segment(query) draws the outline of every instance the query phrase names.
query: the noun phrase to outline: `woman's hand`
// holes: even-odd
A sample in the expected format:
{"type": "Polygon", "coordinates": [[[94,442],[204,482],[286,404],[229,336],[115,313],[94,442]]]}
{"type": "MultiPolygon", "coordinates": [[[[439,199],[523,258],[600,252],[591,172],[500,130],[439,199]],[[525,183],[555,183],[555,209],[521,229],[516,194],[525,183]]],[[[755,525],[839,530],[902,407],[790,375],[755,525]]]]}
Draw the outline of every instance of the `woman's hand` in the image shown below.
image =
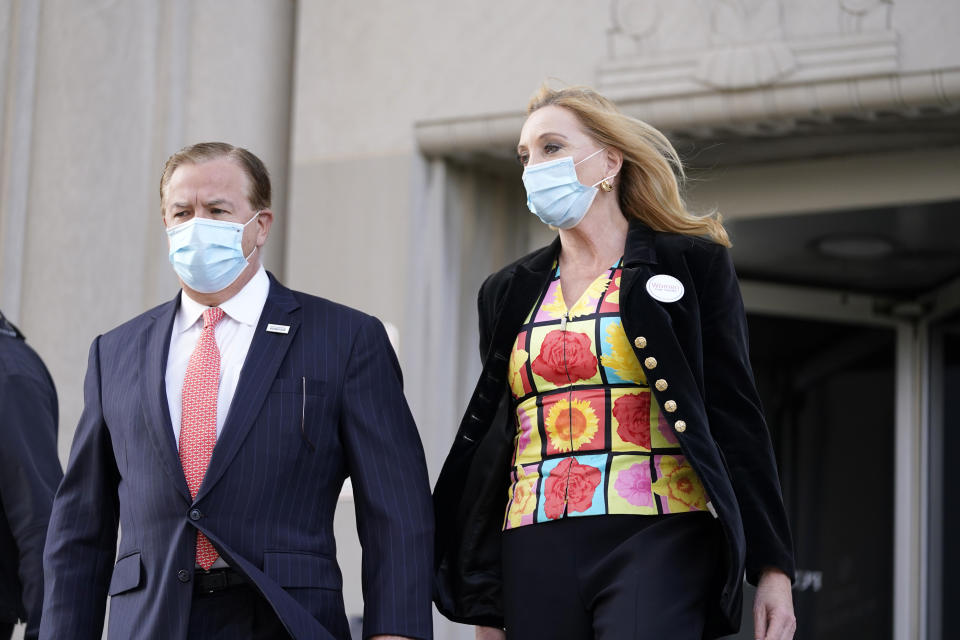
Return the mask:
{"type": "Polygon", "coordinates": [[[475,640],[505,640],[506,636],[503,630],[496,628],[480,626],[475,626],[475,640]]]}
{"type": "Polygon", "coordinates": [[[791,583],[787,575],[778,569],[770,568],[763,571],[758,582],[753,610],[755,632],[754,637],[758,640],[789,640],[793,638],[796,627],[796,620],[794,614],[791,583]]]}

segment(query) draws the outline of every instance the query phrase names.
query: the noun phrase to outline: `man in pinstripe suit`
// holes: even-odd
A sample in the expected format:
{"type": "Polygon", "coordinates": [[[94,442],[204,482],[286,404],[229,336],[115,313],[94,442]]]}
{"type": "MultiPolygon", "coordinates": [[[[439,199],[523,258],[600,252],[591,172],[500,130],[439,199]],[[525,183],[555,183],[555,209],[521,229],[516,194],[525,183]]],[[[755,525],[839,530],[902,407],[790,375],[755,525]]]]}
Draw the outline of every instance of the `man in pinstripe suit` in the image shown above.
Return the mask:
{"type": "Polygon", "coordinates": [[[173,263],[183,290],[176,298],[93,340],[85,386],[85,408],[77,428],[67,470],[55,500],[45,552],[45,598],[40,637],[97,639],[101,636],[106,596],[110,595],[109,638],[349,638],[332,530],[334,509],[344,478],[352,477],[363,556],[364,637],[431,638],[432,512],[426,467],[419,437],[403,396],[399,366],[380,321],[357,311],[283,287],[261,267],[259,256],[272,224],[269,177],[262,163],[251,152],[222,143],[203,143],[183,149],[168,160],[161,181],[161,205],[173,263]]]}

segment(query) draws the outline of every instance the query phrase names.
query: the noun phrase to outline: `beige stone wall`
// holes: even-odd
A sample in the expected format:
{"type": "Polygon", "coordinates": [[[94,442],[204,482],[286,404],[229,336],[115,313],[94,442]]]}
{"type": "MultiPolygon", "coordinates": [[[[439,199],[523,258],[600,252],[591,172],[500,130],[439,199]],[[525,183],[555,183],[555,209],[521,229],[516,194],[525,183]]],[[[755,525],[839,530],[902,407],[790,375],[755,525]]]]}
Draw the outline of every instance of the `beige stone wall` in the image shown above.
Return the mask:
{"type": "MultiPolygon", "coordinates": [[[[691,0],[583,0],[360,2],[342,0],[140,0],[129,2],[88,2],[77,0],[0,0],[0,306],[18,323],[52,370],[61,397],[61,453],[65,455],[79,414],[87,349],[93,337],[176,293],[157,213],[156,185],[163,160],[182,145],[204,139],[222,139],[248,147],[264,159],[274,175],[276,222],[265,261],[290,286],[361,308],[396,326],[407,386],[434,478],[457,423],[471,375],[476,371],[474,293],[485,273],[548,236],[525,211],[518,170],[509,160],[526,100],[542,80],[603,85],[629,103],[631,112],[676,126],[799,112],[821,107],[839,110],[879,105],[902,111],[928,98],[945,109],[957,108],[960,4],[952,0],[787,0],[744,3],[773,10],[769,24],[759,13],[720,35],[786,42],[808,76],[784,76],[742,91],[720,92],[691,80],[698,53],[717,46],[716,15],[726,3],[691,0]],[[822,62],[826,50],[809,44],[834,39],[859,65],[840,72],[822,62]],[[652,72],[648,62],[663,55],[671,65],[652,72]]],[[[702,177],[691,196],[696,206],[717,207],[732,217],[959,197],[956,149],[913,150],[725,168],[702,177]]],[[[348,611],[359,614],[358,554],[348,510],[338,516],[348,611]]],[[[443,625],[440,638],[467,633],[443,625]]]]}
{"type": "MultiPolygon", "coordinates": [[[[519,169],[509,161],[526,99],[545,77],[572,84],[603,84],[611,66],[647,56],[686,54],[714,47],[709,4],[692,0],[631,2],[496,2],[475,3],[438,2],[357,4],[346,2],[303,3],[299,11],[291,186],[291,224],[285,267],[291,284],[362,308],[400,327],[400,352],[410,400],[419,423],[433,478],[451,439],[477,367],[474,296],[482,276],[517,253],[550,239],[524,210],[521,190],[494,208],[507,216],[510,239],[484,231],[498,223],[489,204],[519,182],[519,169]],[[637,25],[637,9],[658,15],[651,33],[624,33],[637,25]],[[491,183],[473,178],[493,165],[501,177],[491,183]],[[500,255],[492,259],[452,259],[468,251],[500,255]],[[429,161],[418,158],[418,144],[428,140],[429,161]]],[[[960,67],[960,46],[945,30],[946,18],[960,19],[960,5],[948,2],[873,3],[864,13],[850,13],[839,0],[780,2],[779,32],[759,31],[762,37],[797,44],[800,80],[785,78],[779,94],[761,87],[729,95],[701,85],[688,90],[701,102],[670,101],[664,78],[610,88],[632,102],[631,113],[672,124],[696,125],[699,112],[717,122],[827,107],[838,112],[882,105],[898,110],[931,86],[943,86],[947,104],[956,104],[956,82],[929,78],[930,70],[960,67]],[[667,99],[654,105],[642,100],[666,92],[667,99]]],[[[959,195],[955,173],[956,151],[867,153],[825,160],[792,160],[744,167],[730,166],[698,176],[691,200],[697,209],[720,208],[728,218],[953,198],[959,195]]],[[[337,516],[345,576],[355,575],[360,551],[351,537],[352,519],[347,508],[337,516]]],[[[360,611],[359,588],[346,580],[348,611],[360,611]]],[[[438,637],[467,637],[468,631],[438,621],[438,637]]],[[[691,80],[673,75],[680,96],[691,80]]],[[[854,10],[872,3],[848,3],[854,10]]]]}
{"type": "Polygon", "coordinates": [[[410,248],[418,246],[409,220],[421,186],[413,124],[421,120],[520,109],[542,78],[556,76],[572,82],[590,82],[597,54],[603,51],[605,12],[578,1],[519,3],[502,0],[480,3],[425,2],[360,4],[339,0],[301,3],[298,14],[296,92],[293,109],[290,242],[286,265],[291,285],[320,293],[377,315],[403,328],[408,290],[383,277],[388,272],[401,281],[406,277],[410,248]],[[566,44],[581,24],[592,24],[572,47],[566,44]]]}
{"type": "MultiPolygon", "coordinates": [[[[188,142],[222,138],[256,151],[272,169],[277,188],[276,207],[285,210],[294,3],[220,0],[95,3],[66,0],[17,0],[0,4],[9,37],[1,41],[7,63],[0,103],[5,105],[3,134],[2,283],[0,301],[47,363],[57,384],[61,408],[61,453],[65,456],[81,408],[82,381],[90,341],[98,334],[175,295],[178,286],[166,258],[166,242],[159,216],[158,181],[164,159],[188,142]]],[[[266,262],[282,272],[284,215],[279,217],[266,262]]]]}
{"type": "Polygon", "coordinates": [[[698,171],[693,174],[688,194],[691,208],[697,211],[719,210],[727,219],[734,220],[775,214],[808,213],[960,199],[960,148],[947,148],[863,154],[812,160],[795,160],[720,168],[710,171],[698,171]]]}
{"type": "MultiPolygon", "coordinates": [[[[412,250],[422,251],[410,215],[420,205],[425,182],[414,131],[416,123],[520,113],[525,100],[543,78],[573,83],[595,83],[601,65],[617,57],[611,34],[633,3],[527,2],[451,3],[447,2],[393,3],[191,0],[92,3],[63,0],[7,0],[0,5],[0,115],[2,119],[2,273],[0,300],[49,362],[62,393],[65,441],[79,413],[80,381],[90,338],[175,292],[159,225],[150,221],[156,206],[156,181],[163,158],[183,144],[201,139],[228,139],[261,153],[275,174],[278,221],[266,261],[291,284],[369,310],[404,330],[408,292],[382,279],[382,266],[405,276],[412,250]]],[[[960,16],[960,4],[947,0],[893,2],[884,18],[863,19],[861,26],[893,29],[898,35],[900,68],[910,72],[960,66],[960,43],[946,34],[960,16]]],[[[819,4],[784,2],[786,38],[841,30],[839,0],[818,0],[819,4]]],[[[659,12],[657,46],[668,49],[703,45],[692,28],[687,38],[679,18],[695,14],[696,4],[654,2],[659,12]]],[[[719,194],[741,192],[736,170],[714,180],[719,194]]],[[[491,147],[509,153],[509,135],[491,138],[491,147]]]]}

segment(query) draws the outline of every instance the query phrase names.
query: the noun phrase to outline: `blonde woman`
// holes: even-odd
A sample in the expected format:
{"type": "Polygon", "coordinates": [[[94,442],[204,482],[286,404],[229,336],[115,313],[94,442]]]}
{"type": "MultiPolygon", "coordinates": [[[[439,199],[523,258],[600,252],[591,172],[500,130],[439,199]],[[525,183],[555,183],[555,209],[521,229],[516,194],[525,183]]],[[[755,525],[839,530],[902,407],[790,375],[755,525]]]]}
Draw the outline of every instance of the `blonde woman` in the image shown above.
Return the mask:
{"type": "Polygon", "coordinates": [[[670,142],[653,127],[622,114],[610,101],[588,88],[542,89],[531,100],[517,149],[531,212],[559,231],[556,241],[489,276],[479,292],[480,342],[483,370],[435,489],[437,516],[437,606],[449,619],[477,625],[478,638],[643,638],[680,640],[722,636],[739,628],[743,576],[758,587],[754,610],[755,638],[788,640],[795,629],[791,592],[792,547],[772,450],[748,358],[746,318],[720,217],[697,217],[688,213],[680,196],[681,164],[670,142]]]}

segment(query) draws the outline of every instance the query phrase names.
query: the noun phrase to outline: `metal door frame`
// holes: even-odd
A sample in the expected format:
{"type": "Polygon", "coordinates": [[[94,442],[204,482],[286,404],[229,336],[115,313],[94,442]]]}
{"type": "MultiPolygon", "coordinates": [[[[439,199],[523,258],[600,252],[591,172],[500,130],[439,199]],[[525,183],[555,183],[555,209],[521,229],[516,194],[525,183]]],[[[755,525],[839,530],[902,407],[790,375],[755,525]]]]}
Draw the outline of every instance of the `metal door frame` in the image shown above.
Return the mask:
{"type": "MultiPolygon", "coordinates": [[[[893,636],[893,640],[920,640],[927,629],[927,611],[924,605],[927,594],[930,522],[928,511],[930,483],[928,474],[930,435],[929,389],[928,304],[898,302],[884,297],[833,290],[743,280],[741,287],[747,312],[804,319],[889,328],[895,330],[895,407],[894,428],[895,476],[894,481],[893,636]]],[[[960,281],[956,292],[960,296],[960,281]]]]}
{"type": "Polygon", "coordinates": [[[944,396],[947,392],[943,379],[944,355],[943,334],[937,330],[936,324],[960,311],[960,277],[920,299],[918,303],[923,314],[919,324],[921,337],[926,345],[925,358],[921,363],[920,374],[923,378],[923,419],[925,424],[922,463],[928,470],[927,499],[922,505],[921,519],[927,526],[921,548],[923,553],[920,564],[923,578],[920,587],[920,603],[926,603],[926,610],[921,612],[920,627],[921,638],[939,639],[943,637],[943,601],[940,587],[944,575],[943,558],[943,536],[944,452],[943,445],[945,425],[945,416],[943,412],[944,396]]]}

